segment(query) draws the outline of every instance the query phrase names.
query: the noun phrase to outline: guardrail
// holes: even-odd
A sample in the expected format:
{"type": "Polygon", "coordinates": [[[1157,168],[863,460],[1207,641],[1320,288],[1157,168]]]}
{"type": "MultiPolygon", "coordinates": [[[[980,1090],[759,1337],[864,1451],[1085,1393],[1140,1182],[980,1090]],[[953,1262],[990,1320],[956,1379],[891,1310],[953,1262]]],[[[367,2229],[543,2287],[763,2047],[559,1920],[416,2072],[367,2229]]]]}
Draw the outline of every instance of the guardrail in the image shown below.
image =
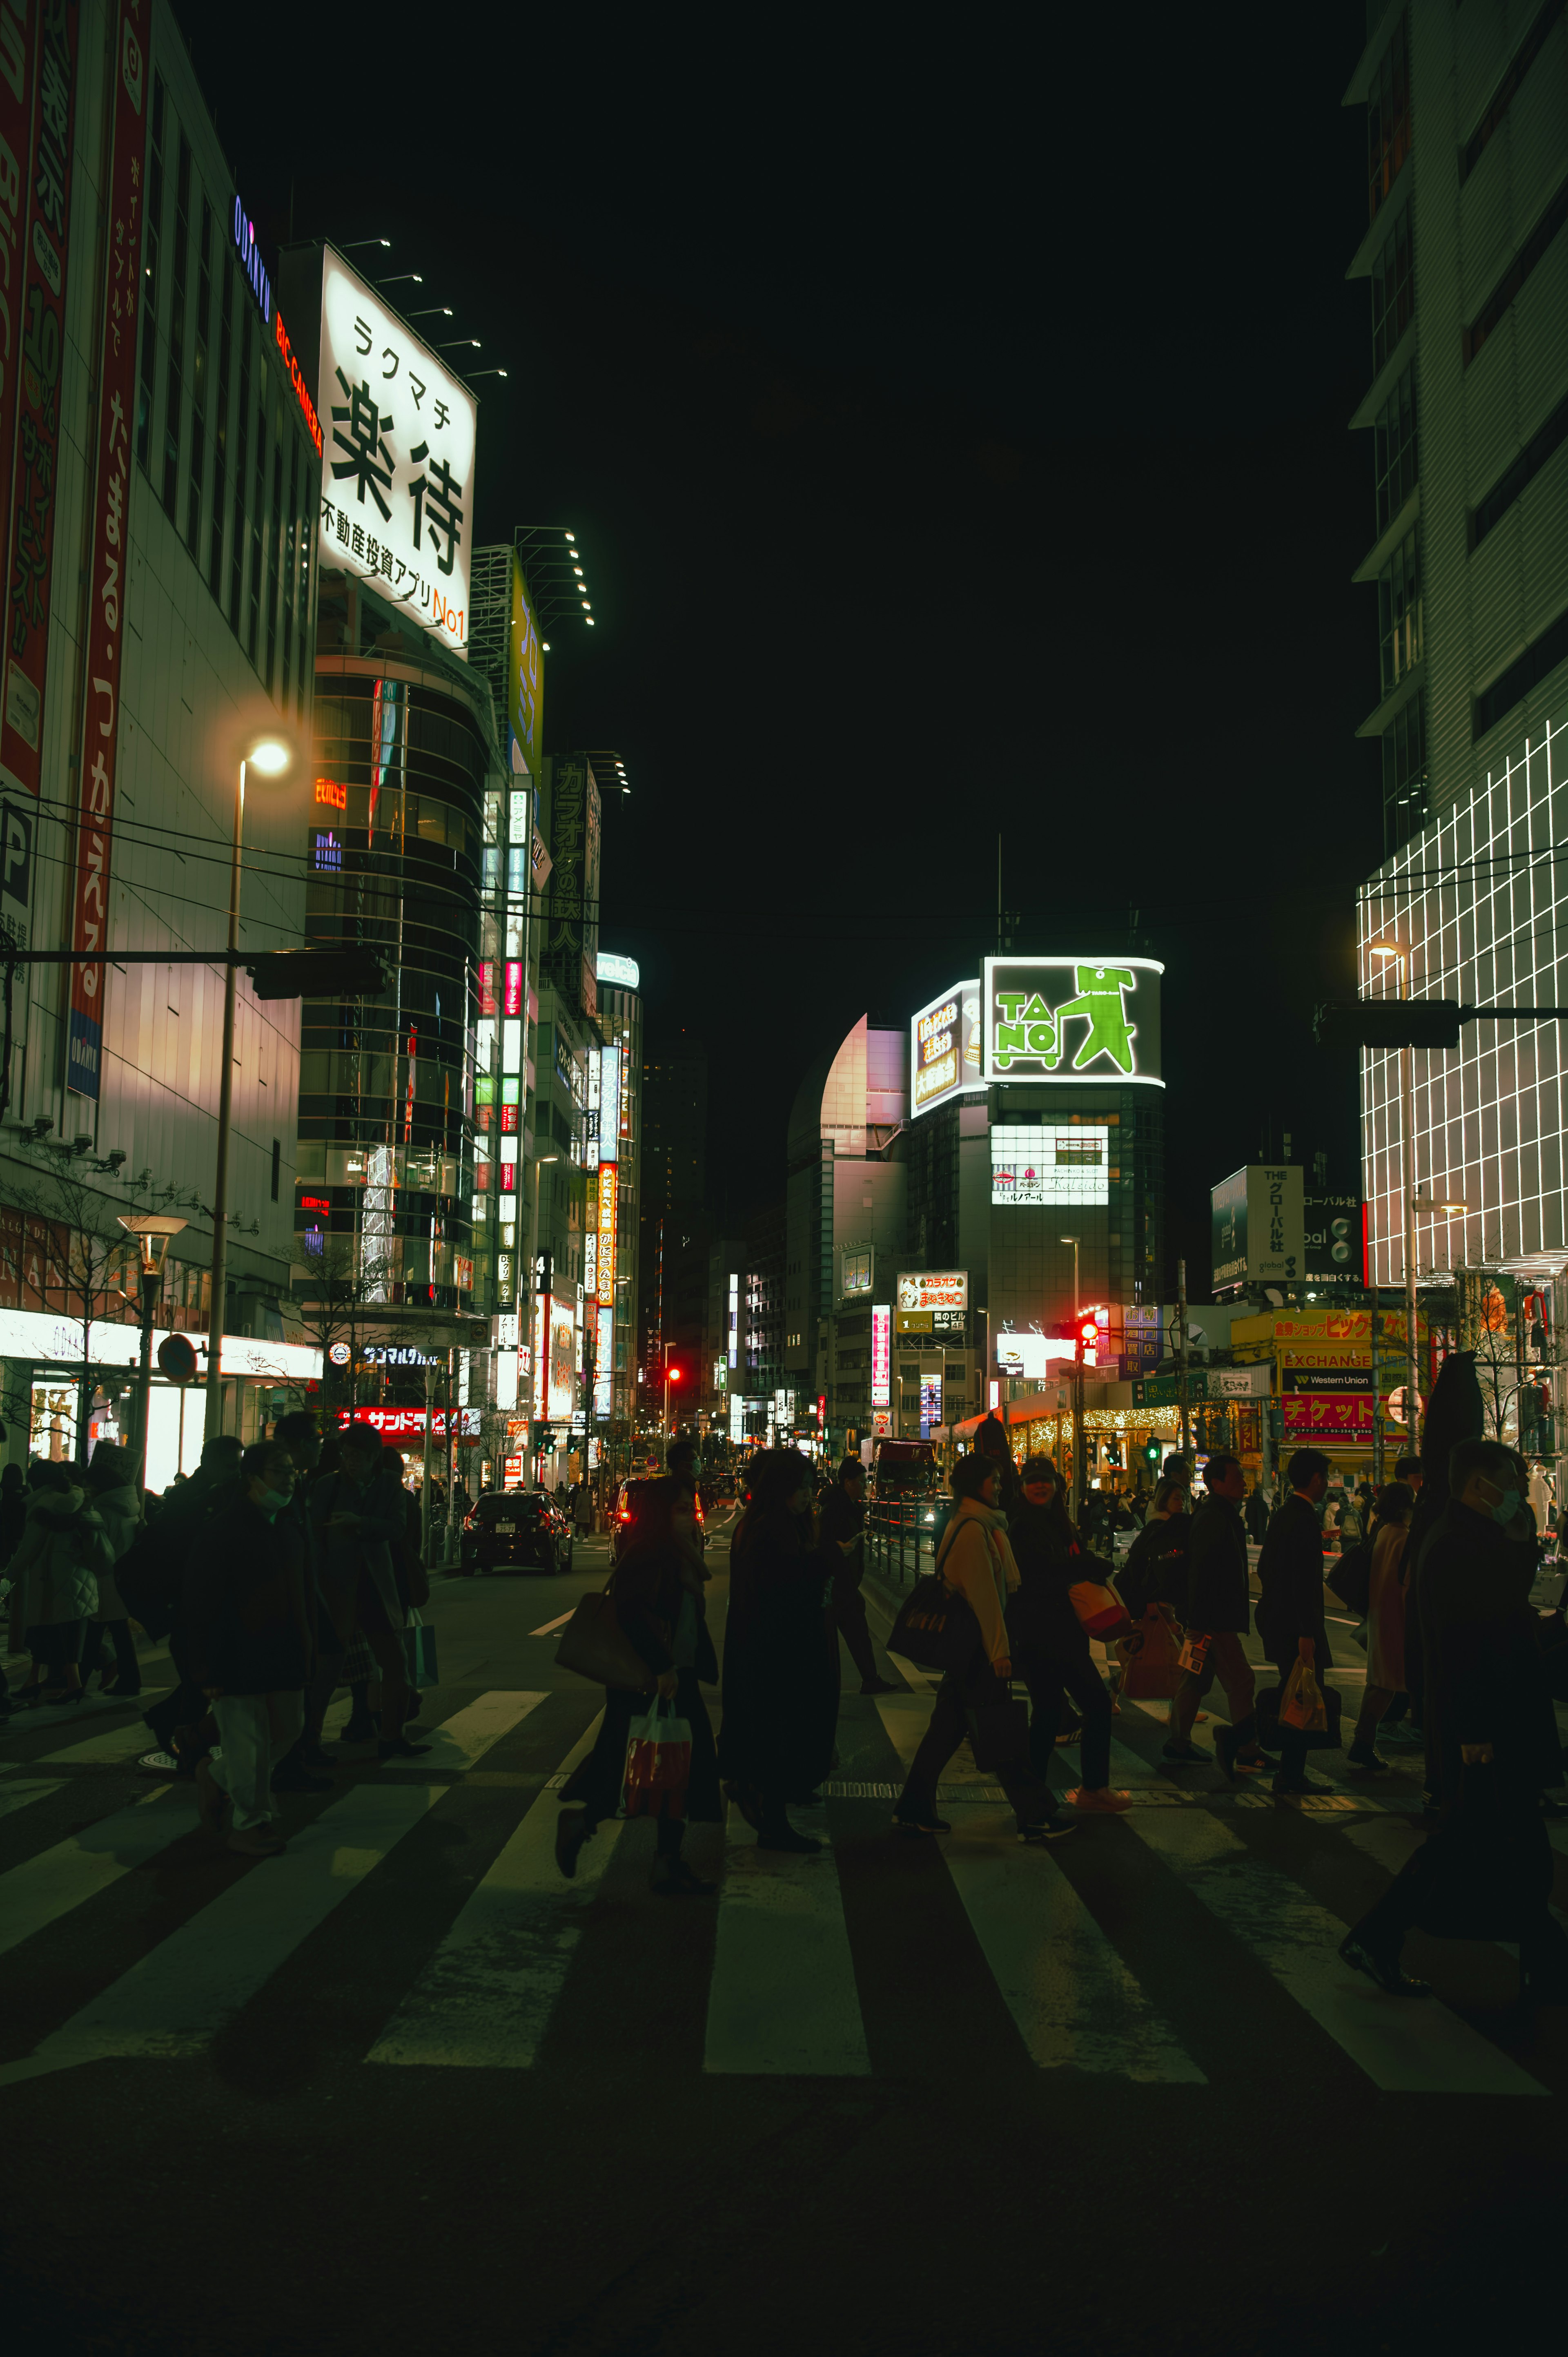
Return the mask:
{"type": "Polygon", "coordinates": [[[867,1561],[885,1578],[911,1584],[934,1560],[937,1524],[935,1519],[942,1502],[926,1499],[878,1501],[867,1508],[865,1536],[867,1561]]]}

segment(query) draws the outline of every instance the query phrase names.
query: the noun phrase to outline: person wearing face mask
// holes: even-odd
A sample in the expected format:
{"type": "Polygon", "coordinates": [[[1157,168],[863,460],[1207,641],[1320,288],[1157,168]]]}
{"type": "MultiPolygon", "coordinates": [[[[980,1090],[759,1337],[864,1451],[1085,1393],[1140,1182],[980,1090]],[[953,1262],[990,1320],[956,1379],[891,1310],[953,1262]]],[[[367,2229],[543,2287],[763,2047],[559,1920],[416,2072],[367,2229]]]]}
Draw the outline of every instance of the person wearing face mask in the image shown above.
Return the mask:
{"type": "Polygon", "coordinates": [[[1534,1563],[1524,1460],[1498,1442],[1470,1438],[1453,1448],[1447,1466],[1447,1499],[1422,1555],[1420,1598],[1426,1674],[1425,1717],[1431,1778],[1441,1814],[1437,1829],[1340,1946],[1343,1959],[1391,1994],[1425,1995],[1427,1985],[1404,1975],[1400,1955],[1406,1932],[1415,1925],[1440,1935],[1517,1941],[1522,1993],[1529,2001],[1568,2003],[1568,1939],[1549,1909],[1553,1857],[1538,1803],[1541,1786],[1561,1775],[1561,1754],[1536,1615],[1529,1603],[1534,1563]]]}
{"type": "Polygon", "coordinates": [[[314,1616],[300,1535],[287,1517],[295,1472],[287,1448],[273,1439],[245,1450],[236,1492],[208,1525],[188,1573],[184,1612],[195,1676],[209,1698],[222,1755],[199,1760],[196,1771],[199,1813],[209,1831],[221,1832],[225,1802],[233,1804],[227,1846],[240,1855],[259,1858],[274,1856],[284,1847],[272,1786],[273,1768],[296,1740],[304,1723],[304,1697],[314,1653],[314,1616]]]}

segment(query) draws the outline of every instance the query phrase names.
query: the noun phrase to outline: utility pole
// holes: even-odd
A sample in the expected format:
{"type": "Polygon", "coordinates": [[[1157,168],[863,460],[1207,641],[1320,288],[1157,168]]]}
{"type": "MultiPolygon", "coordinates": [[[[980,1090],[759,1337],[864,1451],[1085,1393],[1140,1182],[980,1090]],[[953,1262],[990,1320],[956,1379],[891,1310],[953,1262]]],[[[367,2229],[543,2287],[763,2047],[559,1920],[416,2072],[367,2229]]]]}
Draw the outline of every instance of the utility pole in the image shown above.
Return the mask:
{"type": "Polygon", "coordinates": [[[1185,1259],[1178,1259],[1178,1302],[1177,1382],[1181,1432],[1181,1451],[1184,1458],[1191,1459],[1191,1448],[1187,1363],[1187,1305],[1185,1259]]]}

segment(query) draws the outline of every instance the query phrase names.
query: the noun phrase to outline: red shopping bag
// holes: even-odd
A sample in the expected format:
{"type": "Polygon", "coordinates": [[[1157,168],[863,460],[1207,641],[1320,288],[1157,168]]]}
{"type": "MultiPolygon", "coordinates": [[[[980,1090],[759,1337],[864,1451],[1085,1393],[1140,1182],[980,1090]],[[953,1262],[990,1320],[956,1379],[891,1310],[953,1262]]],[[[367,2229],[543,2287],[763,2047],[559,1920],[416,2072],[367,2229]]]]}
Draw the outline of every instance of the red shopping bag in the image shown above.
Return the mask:
{"type": "Polygon", "coordinates": [[[655,1695],[644,1716],[631,1720],[625,1785],[626,1814],[658,1814],[662,1805],[670,1817],[683,1818],[690,1775],[692,1744],[689,1723],[676,1715],[673,1699],[655,1695]]]}

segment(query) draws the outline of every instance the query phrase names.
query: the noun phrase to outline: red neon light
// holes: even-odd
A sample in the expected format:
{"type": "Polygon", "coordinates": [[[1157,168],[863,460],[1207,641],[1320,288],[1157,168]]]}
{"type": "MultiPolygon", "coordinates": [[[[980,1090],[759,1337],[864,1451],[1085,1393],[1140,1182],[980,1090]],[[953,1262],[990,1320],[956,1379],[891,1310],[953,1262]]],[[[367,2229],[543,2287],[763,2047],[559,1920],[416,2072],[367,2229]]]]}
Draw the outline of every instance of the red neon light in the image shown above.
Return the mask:
{"type": "Polygon", "coordinates": [[[315,800],[317,804],[328,806],[345,813],[347,809],[347,786],[327,778],[317,778],[315,786],[315,800]]]}
{"type": "Polygon", "coordinates": [[[274,314],[276,342],[295,393],[317,455],[323,451],[322,429],[280,312],[274,314]]]}
{"type": "Polygon", "coordinates": [[[304,1194],[300,1199],[301,1207],[312,1210],[331,1211],[330,1199],[304,1194]]]}

